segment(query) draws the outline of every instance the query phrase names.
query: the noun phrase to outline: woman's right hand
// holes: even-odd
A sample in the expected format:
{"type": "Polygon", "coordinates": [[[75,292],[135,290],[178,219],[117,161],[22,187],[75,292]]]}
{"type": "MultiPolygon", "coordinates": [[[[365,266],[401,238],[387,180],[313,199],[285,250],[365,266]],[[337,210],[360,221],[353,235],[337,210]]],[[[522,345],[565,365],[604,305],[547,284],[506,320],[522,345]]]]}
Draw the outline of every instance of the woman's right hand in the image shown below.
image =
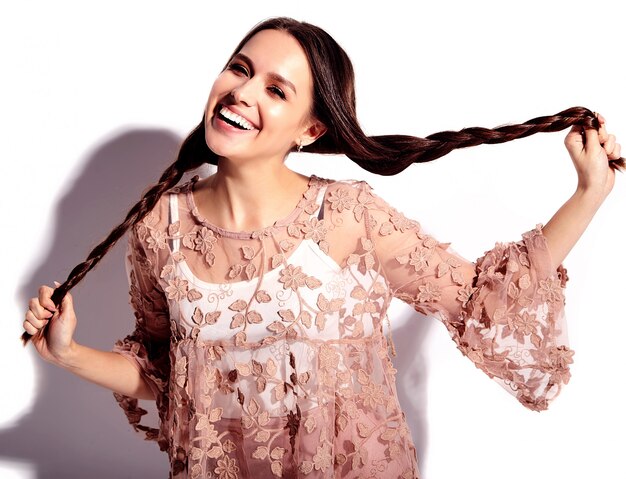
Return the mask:
{"type": "MultiPolygon", "coordinates": [[[[39,287],[38,298],[31,298],[23,325],[26,332],[32,335],[31,341],[39,354],[45,361],[56,364],[60,364],[74,346],[73,335],[76,328],[77,321],[73,306],[73,299],[69,291],[63,299],[59,311],[51,299],[54,289],[46,285],[39,287]],[[36,334],[46,325],[46,329],[43,334],[36,334]]],[[[55,281],[57,288],[60,284],[55,281]]]]}

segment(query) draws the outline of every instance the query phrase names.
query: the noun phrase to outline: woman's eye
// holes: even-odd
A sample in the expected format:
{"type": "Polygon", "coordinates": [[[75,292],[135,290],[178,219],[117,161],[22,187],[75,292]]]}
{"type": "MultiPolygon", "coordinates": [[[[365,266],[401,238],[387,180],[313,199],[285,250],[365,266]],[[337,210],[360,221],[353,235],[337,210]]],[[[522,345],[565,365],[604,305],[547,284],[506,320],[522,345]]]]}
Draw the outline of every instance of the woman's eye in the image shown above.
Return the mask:
{"type": "Polygon", "coordinates": [[[268,88],[268,89],[279,96],[280,98],[284,99],[286,98],[284,92],[279,88],[275,86],[272,86],[268,88]]]}
{"type": "Polygon", "coordinates": [[[248,71],[243,65],[234,63],[236,64],[233,64],[229,65],[229,69],[248,75],[248,71]]]}

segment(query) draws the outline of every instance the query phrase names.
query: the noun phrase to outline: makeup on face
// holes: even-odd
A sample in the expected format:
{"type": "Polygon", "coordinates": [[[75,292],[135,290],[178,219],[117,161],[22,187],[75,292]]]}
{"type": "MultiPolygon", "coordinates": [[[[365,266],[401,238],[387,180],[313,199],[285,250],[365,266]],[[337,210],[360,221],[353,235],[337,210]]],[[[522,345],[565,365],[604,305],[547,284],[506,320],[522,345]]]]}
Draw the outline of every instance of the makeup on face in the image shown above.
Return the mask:
{"type": "Polygon", "coordinates": [[[220,156],[234,158],[276,159],[281,162],[307,127],[306,123],[313,99],[312,79],[306,55],[297,41],[287,33],[274,30],[257,32],[231,59],[215,81],[207,101],[205,138],[209,148],[220,156]]]}

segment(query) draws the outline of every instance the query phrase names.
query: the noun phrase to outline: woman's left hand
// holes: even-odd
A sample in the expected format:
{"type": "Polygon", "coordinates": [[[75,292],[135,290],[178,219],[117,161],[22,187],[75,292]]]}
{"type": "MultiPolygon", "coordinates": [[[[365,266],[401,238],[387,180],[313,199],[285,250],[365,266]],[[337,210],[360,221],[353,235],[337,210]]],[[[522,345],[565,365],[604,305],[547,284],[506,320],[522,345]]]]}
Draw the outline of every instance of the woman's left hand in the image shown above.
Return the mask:
{"type": "Polygon", "coordinates": [[[605,119],[602,115],[596,114],[601,126],[598,131],[592,128],[582,130],[582,126],[574,125],[565,138],[565,145],[575,166],[578,176],[578,190],[591,191],[600,195],[603,200],[612,190],[615,180],[615,171],[609,167],[609,160],[620,158],[621,145],[616,142],[616,136],[606,131],[605,119]]]}

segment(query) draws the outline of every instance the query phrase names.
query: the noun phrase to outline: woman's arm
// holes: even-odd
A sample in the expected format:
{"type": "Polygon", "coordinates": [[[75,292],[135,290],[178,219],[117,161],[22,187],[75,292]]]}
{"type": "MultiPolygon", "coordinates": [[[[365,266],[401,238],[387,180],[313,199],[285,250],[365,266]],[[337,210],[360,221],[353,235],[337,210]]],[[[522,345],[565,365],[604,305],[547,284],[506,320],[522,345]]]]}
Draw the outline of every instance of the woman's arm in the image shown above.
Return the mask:
{"type": "Polygon", "coordinates": [[[553,262],[553,268],[558,267],[573,247],[587,227],[596,212],[612,189],[615,181],[615,171],[608,166],[609,159],[619,159],[621,146],[616,142],[615,136],[607,134],[604,117],[598,115],[601,127],[597,132],[591,128],[583,132],[582,127],[574,127],[565,138],[565,144],[578,173],[578,183],[576,191],[568,201],[561,207],[544,227],[543,232],[546,238],[553,262]]]}
{"type": "Polygon", "coordinates": [[[59,358],[55,364],[82,378],[121,394],[140,399],[155,400],[154,394],[136,367],[127,359],[115,352],[102,351],[81,345],[74,342],[67,354],[59,358]]]}
{"type": "Polygon", "coordinates": [[[545,409],[569,381],[573,352],[568,345],[564,308],[564,290],[567,277],[562,266],[552,267],[553,262],[540,223],[534,229],[523,234],[521,241],[497,244],[474,262],[469,261],[454,251],[448,243],[442,243],[424,231],[418,223],[407,218],[378,197],[365,184],[353,203],[367,205],[365,214],[367,237],[361,240],[364,263],[358,262],[359,272],[382,274],[393,296],[408,303],[421,313],[442,320],[458,349],[478,367],[516,397],[527,408],[538,411],[545,409]]]}
{"type": "MultiPolygon", "coordinates": [[[[43,284],[39,289],[38,297],[31,299],[25,323],[26,331],[33,336],[32,343],[41,357],[47,362],[67,370],[82,378],[116,392],[143,399],[154,399],[154,395],[137,367],[117,353],[101,351],[80,345],[74,341],[73,337],[77,322],[71,293],[67,292],[58,310],[51,299],[54,289],[43,284]],[[41,335],[41,329],[47,326],[48,330],[41,335]]],[[[55,281],[55,286],[61,285],[55,281]]]]}

